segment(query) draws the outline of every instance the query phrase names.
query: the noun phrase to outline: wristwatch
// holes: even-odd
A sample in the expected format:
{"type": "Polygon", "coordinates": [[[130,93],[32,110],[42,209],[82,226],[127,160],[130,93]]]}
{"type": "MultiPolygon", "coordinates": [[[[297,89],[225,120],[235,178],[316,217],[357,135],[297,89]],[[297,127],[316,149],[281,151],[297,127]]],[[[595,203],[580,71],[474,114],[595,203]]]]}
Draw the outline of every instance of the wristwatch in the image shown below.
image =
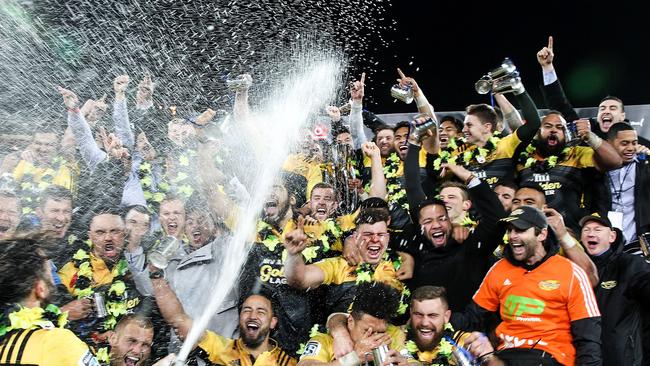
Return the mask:
{"type": "Polygon", "coordinates": [[[156,279],[163,278],[164,276],[164,271],[161,269],[159,268],[154,271],[149,273],[149,278],[152,279],[156,279]]]}

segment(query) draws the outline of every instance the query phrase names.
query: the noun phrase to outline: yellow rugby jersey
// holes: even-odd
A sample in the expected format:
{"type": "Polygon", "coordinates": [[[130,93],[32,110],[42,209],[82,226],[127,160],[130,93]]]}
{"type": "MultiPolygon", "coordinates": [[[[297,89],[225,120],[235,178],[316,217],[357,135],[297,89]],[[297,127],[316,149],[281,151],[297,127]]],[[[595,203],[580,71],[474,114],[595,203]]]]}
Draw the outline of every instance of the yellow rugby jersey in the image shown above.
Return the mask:
{"type": "MultiPolygon", "coordinates": [[[[333,223],[331,218],[312,225],[305,224],[304,227],[305,234],[310,238],[309,246],[322,246],[321,239],[326,240],[323,237],[330,228],[331,231],[333,223]]],[[[353,231],[356,227],[354,222],[355,218],[358,213],[358,211],[353,214],[344,215],[336,217],[335,221],[338,225],[342,234],[335,242],[331,244],[329,249],[340,252],[343,252],[343,240],[345,239],[342,235],[345,232],[353,231]]],[[[296,223],[292,220],[290,220],[285,227],[282,234],[282,242],[284,242],[284,235],[296,229],[296,223]]]]}
{"type": "MultiPolygon", "coordinates": [[[[91,252],[89,253],[93,276],[93,282],[92,287],[98,287],[112,283],[113,279],[112,273],[103,260],[97,257],[91,252]]],[[[78,270],[72,261],[66,264],[60,269],[58,273],[63,284],[67,287],[69,291],[73,291],[71,286],[73,277],[77,274],[78,270]]]]}
{"type": "Polygon", "coordinates": [[[278,347],[276,342],[272,340],[272,350],[261,353],[254,361],[251,355],[243,346],[241,339],[235,340],[223,337],[211,331],[207,331],[203,338],[197,345],[208,354],[209,360],[213,363],[222,365],[257,366],[268,366],[272,365],[283,366],[295,366],[298,362],[282,349],[278,347]]]}
{"type": "MultiPolygon", "coordinates": [[[[337,257],[333,258],[329,258],[313,264],[324,272],[324,279],[323,284],[328,285],[339,285],[348,282],[356,282],[357,276],[356,270],[357,266],[350,266],[343,257],[337,257]]],[[[372,276],[372,280],[384,283],[400,291],[404,288],[404,284],[397,278],[397,273],[391,261],[381,261],[377,266],[372,276]]]]}
{"type": "Polygon", "coordinates": [[[77,366],[99,366],[98,362],[86,344],[82,341],[70,330],[58,328],[46,329],[35,328],[31,329],[21,329],[8,333],[0,346],[0,365],[23,365],[56,366],[68,365],[77,366]]]}
{"type": "MultiPolygon", "coordinates": [[[[517,148],[521,141],[515,132],[498,140],[494,149],[485,157],[485,161],[478,162],[474,161],[470,162],[468,169],[474,173],[476,177],[486,182],[492,187],[500,180],[510,180],[514,173],[513,157],[517,148]]],[[[464,154],[469,153],[478,148],[476,145],[466,144],[458,146],[452,153],[452,156],[457,156],[457,162],[463,161],[464,154]]]]}
{"type": "MultiPolygon", "coordinates": [[[[300,361],[307,360],[313,360],[328,363],[334,361],[333,338],[332,336],[328,334],[318,333],[308,341],[305,347],[305,351],[300,358],[300,361]]],[[[385,332],[390,335],[391,339],[390,349],[396,350],[402,354],[406,354],[405,340],[406,338],[404,332],[399,328],[389,324],[385,332]]],[[[364,362],[364,355],[358,355],[363,365],[364,362]]]]}
{"type": "Polygon", "coordinates": [[[14,169],[13,176],[16,181],[20,182],[26,173],[32,173],[34,176],[34,180],[36,183],[40,182],[44,175],[48,174],[53,176],[51,184],[62,186],[70,190],[73,190],[74,175],[75,171],[63,163],[56,172],[49,168],[36,168],[34,165],[22,159],[14,169]]]}
{"type": "Polygon", "coordinates": [[[307,199],[310,198],[311,191],[314,185],[323,181],[320,165],[307,159],[304,154],[292,154],[287,157],[284,162],[282,168],[284,170],[298,174],[306,178],[307,182],[307,190],[306,188],[307,199]]]}

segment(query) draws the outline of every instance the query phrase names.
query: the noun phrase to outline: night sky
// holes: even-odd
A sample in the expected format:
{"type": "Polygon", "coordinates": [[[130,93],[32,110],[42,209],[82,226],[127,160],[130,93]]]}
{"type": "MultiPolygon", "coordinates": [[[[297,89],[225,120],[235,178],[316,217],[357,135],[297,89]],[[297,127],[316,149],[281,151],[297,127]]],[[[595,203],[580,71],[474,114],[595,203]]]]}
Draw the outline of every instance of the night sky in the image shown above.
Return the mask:
{"type": "MultiPolygon", "coordinates": [[[[556,2],[531,4],[533,11],[521,10],[522,3],[488,2],[475,3],[391,0],[257,0],[126,0],[122,1],[68,0],[8,0],[0,4],[0,86],[0,100],[9,101],[0,109],[13,129],[22,130],[31,118],[61,121],[61,100],[55,87],[63,85],[76,91],[82,98],[98,98],[108,91],[110,97],[113,77],[126,72],[135,80],[129,94],[134,95],[136,83],[147,69],[153,74],[158,102],[161,106],[178,105],[183,113],[190,114],[209,108],[230,110],[233,96],[225,87],[225,79],[244,72],[252,73],[256,83],[251,90],[252,104],[268,93],[270,80],[281,78],[283,70],[272,61],[287,58],[287,52],[298,42],[311,37],[316,48],[326,45],[348,56],[347,80],[367,72],[366,107],[376,113],[412,112],[415,108],[393,100],[389,91],[397,76],[397,67],[416,79],[437,111],[463,110],[468,104],[489,102],[489,97],[474,92],[474,82],[509,56],[517,66],[527,89],[540,108],[545,107],[539,92],[542,76],[534,54],[546,44],[549,34],[555,38],[555,67],[566,91],[575,107],[596,106],[602,97],[609,94],[618,96],[628,105],[650,103],[649,32],[650,7],[624,2],[609,3],[607,7],[556,2]]],[[[333,103],[343,103],[348,97],[342,92],[333,103]]]]}
{"type": "Polygon", "coordinates": [[[447,2],[395,1],[390,12],[398,21],[392,49],[375,51],[386,54],[381,61],[386,72],[380,75],[372,75],[368,83],[373,100],[368,108],[380,113],[410,112],[412,108],[400,102],[394,103],[389,94],[389,88],[398,74],[392,70],[399,66],[418,81],[436,110],[462,110],[469,104],[489,101],[489,97],[476,94],[472,85],[484,73],[500,64],[504,57],[510,57],[518,67],[525,85],[539,107],[544,107],[538,86],[542,83],[541,69],[536,60],[536,52],[546,45],[548,36],[554,36],[555,68],[569,98],[575,107],[596,106],[602,97],[609,94],[621,97],[626,105],[650,103],[650,32],[647,27],[650,20],[650,7],[639,2],[610,2],[604,7],[590,2],[580,6],[564,1],[561,6],[548,6],[555,3],[534,2],[532,11],[527,11],[502,2],[481,2],[477,4],[461,2],[447,2]]]}

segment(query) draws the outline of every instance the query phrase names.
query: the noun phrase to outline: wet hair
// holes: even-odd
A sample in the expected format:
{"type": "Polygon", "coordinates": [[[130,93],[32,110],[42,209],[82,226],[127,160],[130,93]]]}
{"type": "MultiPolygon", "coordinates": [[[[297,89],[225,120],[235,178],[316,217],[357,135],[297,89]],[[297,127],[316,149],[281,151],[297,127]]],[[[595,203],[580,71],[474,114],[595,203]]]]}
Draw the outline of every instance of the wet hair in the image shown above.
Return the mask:
{"type": "Polygon", "coordinates": [[[498,116],[494,109],[490,106],[486,104],[482,103],[483,104],[477,104],[469,105],[466,109],[466,114],[476,116],[482,124],[490,123],[492,127],[492,133],[496,130],[498,116]]]}
{"type": "Polygon", "coordinates": [[[0,241],[0,289],[0,304],[13,303],[23,301],[31,292],[38,280],[42,280],[49,281],[44,266],[47,259],[35,238],[20,238],[18,239],[9,239],[0,241]]]}
{"type": "Polygon", "coordinates": [[[616,123],[611,126],[607,133],[607,139],[611,141],[615,139],[617,137],[618,133],[619,132],[624,131],[628,131],[630,130],[635,131],[634,127],[632,127],[629,123],[625,122],[618,122],[620,123],[616,123]]]}
{"type": "Polygon", "coordinates": [[[608,100],[613,100],[621,104],[621,111],[624,111],[624,105],[623,101],[619,98],[615,96],[610,95],[606,95],[599,103],[599,105],[604,102],[608,100]]]}
{"type": "Polygon", "coordinates": [[[361,210],[359,214],[355,220],[355,223],[357,227],[363,224],[368,224],[372,225],[379,222],[383,222],[388,223],[390,219],[390,213],[386,210],[368,209],[364,209],[366,210],[361,210]]]}
{"type": "Polygon", "coordinates": [[[45,204],[49,200],[60,201],[64,201],[68,200],[73,204],[73,198],[72,194],[69,189],[59,185],[50,185],[41,192],[39,198],[39,202],[41,209],[45,204]]]}
{"type": "Polygon", "coordinates": [[[153,330],[154,328],[152,320],[148,317],[142,314],[136,313],[124,315],[115,327],[114,333],[118,333],[128,325],[134,323],[139,327],[145,329],[149,329],[153,330]]]}
{"type": "Polygon", "coordinates": [[[445,122],[451,122],[455,127],[458,133],[461,133],[463,129],[464,125],[462,121],[461,120],[450,115],[447,115],[442,117],[439,123],[439,127],[440,126],[445,122]]]}
{"type": "Polygon", "coordinates": [[[312,196],[314,191],[316,189],[332,189],[333,193],[334,191],[334,197],[336,201],[336,189],[331,184],[324,182],[318,182],[320,183],[316,183],[312,188],[311,192],[312,196]]]}
{"type": "Polygon", "coordinates": [[[351,133],[349,129],[349,128],[341,124],[339,125],[337,125],[333,126],[332,131],[332,133],[335,138],[344,133],[352,134],[351,133]]]}
{"type": "Polygon", "coordinates": [[[444,182],[441,186],[441,190],[445,188],[457,188],[461,190],[462,199],[465,201],[470,199],[468,191],[467,186],[461,183],[453,181],[446,181],[448,182],[444,182]]]}
{"type": "Polygon", "coordinates": [[[359,207],[361,211],[367,209],[384,208],[388,210],[390,208],[389,207],[388,203],[384,200],[378,197],[369,197],[361,202],[359,207]]]}
{"type": "Polygon", "coordinates": [[[444,210],[447,215],[447,211],[445,203],[441,200],[436,198],[428,198],[418,204],[418,212],[419,212],[424,208],[432,205],[436,205],[441,206],[444,210]]]}
{"type": "Polygon", "coordinates": [[[296,203],[296,207],[302,207],[306,201],[307,179],[302,175],[287,171],[283,171],[280,173],[280,177],[289,196],[294,196],[296,203]]]}
{"type": "Polygon", "coordinates": [[[382,282],[363,282],[357,285],[355,298],[352,303],[350,313],[353,318],[358,321],[366,314],[376,318],[388,321],[396,313],[399,302],[399,296],[396,289],[382,282]]]}
{"type": "Polygon", "coordinates": [[[413,304],[413,301],[420,301],[429,300],[440,299],[445,308],[448,308],[448,304],[447,293],[445,287],[439,286],[430,286],[428,285],[419,287],[412,293],[411,304],[413,304]]]}

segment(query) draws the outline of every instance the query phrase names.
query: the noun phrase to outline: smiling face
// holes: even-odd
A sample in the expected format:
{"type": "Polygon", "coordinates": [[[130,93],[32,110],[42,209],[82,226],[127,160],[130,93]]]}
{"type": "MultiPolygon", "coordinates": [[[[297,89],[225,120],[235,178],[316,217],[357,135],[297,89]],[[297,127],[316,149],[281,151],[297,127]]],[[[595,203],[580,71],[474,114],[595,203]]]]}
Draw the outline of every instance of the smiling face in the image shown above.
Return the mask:
{"type": "Polygon", "coordinates": [[[59,200],[53,199],[48,199],[42,206],[36,209],[36,213],[41,222],[41,229],[49,236],[56,238],[63,238],[66,234],[71,222],[72,216],[72,202],[68,199],[63,199],[59,200]]]}
{"type": "Polygon", "coordinates": [[[434,299],[427,299],[420,301],[413,299],[410,310],[410,320],[409,320],[415,343],[420,351],[432,351],[439,344],[444,328],[444,324],[448,322],[452,313],[439,297],[434,299]]]}
{"type": "Polygon", "coordinates": [[[542,241],[546,238],[547,229],[543,229],[539,234],[535,234],[535,227],[530,227],[527,229],[520,229],[510,224],[507,231],[508,235],[508,243],[512,252],[514,259],[518,261],[524,262],[530,265],[534,264],[539,256],[541,247],[543,251],[542,241]]]}
{"type": "Polygon", "coordinates": [[[275,184],[272,187],[271,192],[266,201],[264,207],[263,216],[264,214],[264,220],[268,222],[279,223],[285,216],[293,204],[295,204],[295,198],[289,194],[282,180],[277,180],[275,184]]]}
{"type": "Polygon", "coordinates": [[[598,110],[597,120],[599,124],[602,131],[607,132],[613,124],[625,121],[625,113],[623,110],[623,105],[618,101],[613,99],[609,99],[600,103],[598,110]]]}
{"type": "Polygon", "coordinates": [[[309,203],[309,207],[311,211],[311,216],[319,221],[323,221],[330,217],[334,212],[336,208],[336,199],[334,191],[332,188],[314,188],[312,191],[309,203]]]}
{"type": "Polygon", "coordinates": [[[336,142],[340,144],[345,144],[351,147],[352,148],[354,148],[353,141],[351,134],[347,132],[342,132],[336,136],[336,142]]]}
{"type": "Polygon", "coordinates": [[[182,237],[184,232],[185,218],[185,211],[183,202],[177,199],[163,201],[160,206],[160,222],[162,229],[166,235],[175,237],[180,240],[182,237]]]}
{"type": "Polygon", "coordinates": [[[270,329],[274,329],[277,323],[277,319],[273,314],[271,302],[265,297],[257,295],[252,295],[247,298],[243,304],[240,313],[240,319],[239,324],[242,340],[247,347],[255,349],[268,340],[270,329]]]}
{"type": "Polygon", "coordinates": [[[491,134],[491,127],[489,123],[482,123],[480,119],[475,115],[468,114],[465,118],[464,122],[464,126],[462,131],[467,142],[474,144],[481,144],[486,142],[491,134]]]}
{"type": "Polygon", "coordinates": [[[449,218],[454,222],[462,220],[465,216],[466,211],[471,207],[471,202],[464,197],[465,192],[461,189],[457,187],[444,187],[440,192],[440,198],[445,204],[448,214],[449,218]]]}
{"type": "Polygon", "coordinates": [[[196,249],[200,248],[207,244],[212,240],[213,240],[217,233],[217,228],[212,218],[207,211],[201,210],[194,210],[187,215],[187,220],[185,224],[185,235],[189,240],[192,247],[196,249]]]}
{"type": "Polygon", "coordinates": [[[433,244],[433,246],[437,248],[445,246],[448,240],[451,236],[452,226],[446,211],[444,207],[438,204],[431,204],[420,209],[419,222],[423,234],[427,240],[433,244]]]}
{"type": "Polygon", "coordinates": [[[596,221],[587,221],[583,226],[581,232],[581,241],[590,255],[595,256],[600,255],[609,249],[616,239],[616,232],[610,228],[596,221]]]}
{"type": "Polygon", "coordinates": [[[399,156],[401,160],[405,160],[408,150],[408,146],[407,142],[409,131],[408,127],[404,126],[399,128],[395,130],[394,135],[394,150],[397,151],[399,156]]]}
{"type": "Polygon", "coordinates": [[[363,262],[373,265],[378,264],[382,259],[388,245],[389,237],[387,225],[386,221],[380,221],[373,224],[364,223],[359,225],[357,229],[357,233],[359,240],[359,249],[363,262]]]}
{"type": "Polygon", "coordinates": [[[101,214],[94,217],[91,222],[88,234],[93,246],[93,253],[100,258],[109,264],[117,262],[121,256],[125,242],[125,226],[121,217],[113,214],[101,214]]]}
{"type": "Polygon", "coordinates": [[[130,322],[109,337],[109,342],[111,347],[110,356],[110,366],[137,366],[144,365],[150,356],[154,333],[152,328],[143,328],[135,322],[130,322]]]}
{"type": "Polygon", "coordinates": [[[635,130],[624,130],[618,132],[615,138],[611,142],[614,147],[622,159],[624,164],[630,163],[635,159],[636,155],[636,150],[638,146],[638,138],[637,134],[635,130]]]}
{"type": "Polygon", "coordinates": [[[393,150],[394,146],[394,134],[393,130],[389,129],[383,129],[377,133],[376,140],[377,146],[379,147],[381,156],[384,157],[388,157],[393,150]]]}
{"type": "Polygon", "coordinates": [[[449,141],[459,135],[459,133],[454,123],[450,121],[445,121],[440,124],[439,133],[440,147],[444,149],[448,146],[449,141]]]}

